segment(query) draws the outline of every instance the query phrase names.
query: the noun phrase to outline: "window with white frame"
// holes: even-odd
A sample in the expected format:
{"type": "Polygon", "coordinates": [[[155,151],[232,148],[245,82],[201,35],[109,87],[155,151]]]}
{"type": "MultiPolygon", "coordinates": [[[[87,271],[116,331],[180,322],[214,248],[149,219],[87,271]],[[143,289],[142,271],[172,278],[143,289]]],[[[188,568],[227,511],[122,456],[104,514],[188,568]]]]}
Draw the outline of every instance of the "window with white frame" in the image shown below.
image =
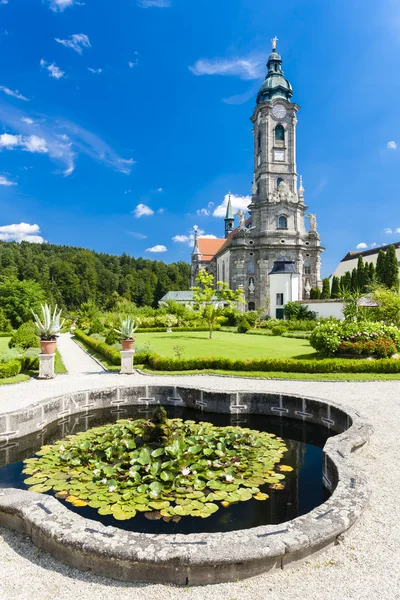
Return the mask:
{"type": "Polygon", "coordinates": [[[282,293],[277,293],[276,296],[276,306],[283,306],[284,302],[284,294],[282,293]]]}

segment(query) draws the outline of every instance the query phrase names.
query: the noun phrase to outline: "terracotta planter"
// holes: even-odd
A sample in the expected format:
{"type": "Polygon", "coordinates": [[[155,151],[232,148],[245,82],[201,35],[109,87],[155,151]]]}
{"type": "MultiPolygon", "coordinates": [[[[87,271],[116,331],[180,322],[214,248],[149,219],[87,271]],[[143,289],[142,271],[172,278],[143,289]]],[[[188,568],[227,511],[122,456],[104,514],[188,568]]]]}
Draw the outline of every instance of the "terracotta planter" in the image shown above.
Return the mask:
{"type": "Polygon", "coordinates": [[[56,349],[57,341],[55,340],[50,341],[40,340],[40,345],[42,354],[54,354],[56,349]]]}
{"type": "Polygon", "coordinates": [[[134,344],[135,340],[133,339],[131,340],[121,340],[121,343],[124,351],[129,351],[133,349],[134,344]]]}

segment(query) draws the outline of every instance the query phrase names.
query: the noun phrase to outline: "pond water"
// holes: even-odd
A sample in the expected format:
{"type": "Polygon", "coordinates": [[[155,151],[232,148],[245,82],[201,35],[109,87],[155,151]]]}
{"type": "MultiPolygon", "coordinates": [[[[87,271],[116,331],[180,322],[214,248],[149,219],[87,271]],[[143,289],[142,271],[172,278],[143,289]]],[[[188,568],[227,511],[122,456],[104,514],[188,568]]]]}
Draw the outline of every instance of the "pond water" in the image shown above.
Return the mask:
{"type": "MultiPolygon", "coordinates": [[[[322,472],[323,453],[322,449],[327,439],[334,434],[323,427],[296,420],[259,415],[237,415],[201,412],[179,407],[166,407],[169,417],[176,417],[198,421],[207,421],[219,426],[236,425],[276,434],[283,439],[288,449],[282,462],[293,467],[293,471],[285,473],[284,490],[274,490],[265,485],[259,488],[270,496],[266,501],[260,501],[253,499],[223,507],[206,519],[195,517],[185,516],[177,523],[171,521],[167,523],[162,520],[150,521],[141,512],[128,521],[117,521],[111,516],[100,516],[97,510],[89,507],[74,507],[69,503],[59,499],[66,507],[88,519],[127,530],[145,533],[185,534],[206,532],[229,531],[285,522],[308,512],[325,501],[331,495],[323,485],[322,472]]],[[[54,423],[41,432],[10,442],[9,446],[0,447],[0,487],[29,488],[23,482],[27,476],[22,473],[24,459],[34,456],[42,445],[51,444],[69,434],[73,434],[123,418],[151,418],[155,407],[132,406],[121,409],[106,409],[85,414],[75,415],[54,423]]]]}

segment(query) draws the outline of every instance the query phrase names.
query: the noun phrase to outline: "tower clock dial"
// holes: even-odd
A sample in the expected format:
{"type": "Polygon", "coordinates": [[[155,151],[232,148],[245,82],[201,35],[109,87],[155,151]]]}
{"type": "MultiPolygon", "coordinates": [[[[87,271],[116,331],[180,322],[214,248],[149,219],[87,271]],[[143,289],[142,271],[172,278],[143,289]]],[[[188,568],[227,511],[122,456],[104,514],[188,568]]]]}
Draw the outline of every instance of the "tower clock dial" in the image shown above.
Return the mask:
{"type": "Polygon", "coordinates": [[[277,104],[273,107],[272,112],[273,116],[278,119],[283,119],[286,115],[286,111],[287,113],[285,106],[282,104],[277,104]]]}

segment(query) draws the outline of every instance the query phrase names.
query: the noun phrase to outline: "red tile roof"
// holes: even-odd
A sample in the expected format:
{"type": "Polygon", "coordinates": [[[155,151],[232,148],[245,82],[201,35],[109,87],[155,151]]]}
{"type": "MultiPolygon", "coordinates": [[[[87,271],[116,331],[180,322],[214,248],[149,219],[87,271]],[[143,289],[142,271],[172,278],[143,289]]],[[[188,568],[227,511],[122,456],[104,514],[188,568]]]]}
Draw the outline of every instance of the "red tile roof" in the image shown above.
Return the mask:
{"type": "Polygon", "coordinates": [[[204,238],[198,237],[198,244],[199,250],[201,254],[201,261],[211,261],[212,259],[225,242],[225,239],[213,238],[204,238]]]}

